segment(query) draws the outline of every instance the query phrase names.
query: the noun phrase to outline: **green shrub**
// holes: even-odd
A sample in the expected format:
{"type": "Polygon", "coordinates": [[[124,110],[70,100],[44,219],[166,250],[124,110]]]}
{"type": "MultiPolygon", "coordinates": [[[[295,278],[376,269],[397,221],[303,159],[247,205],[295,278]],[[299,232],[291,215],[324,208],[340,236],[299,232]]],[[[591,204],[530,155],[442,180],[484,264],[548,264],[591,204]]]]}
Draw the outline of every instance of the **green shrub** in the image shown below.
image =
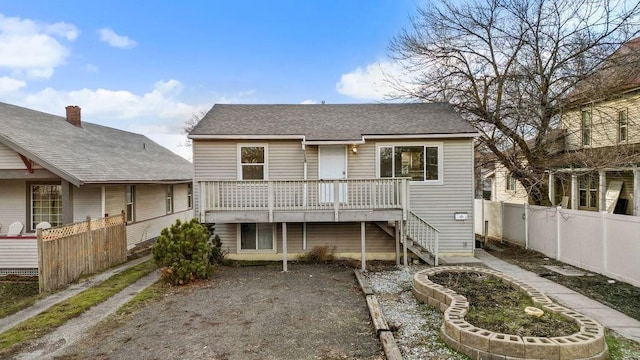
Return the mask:
{"type": "Polygon", "coordinates": [[[210,259],[211,263],[219,265],[223,263],[224,258],[226,254],[222,249],[222,243],[220,238],[215,232],[215,224],[211,223],[205,225],[211,235],[210,240],[211,245],[212,243],[212,253],[210,259]]]}
{"type": "Polygon", "coordinates": [[[206,279],[213,273],[213,264],[211,261],[213,250],[209,232],[206,227],[200,224],[198,220],[194,218],[191,221],[183,223],[178,219],[175,224],[163,229],[160,236],[155,243],[153,247],[153,254],[156,264],[161,267],[161,278],[165,281],[174,285],[180,285],[189,283],[198,279],[206,279]]]}

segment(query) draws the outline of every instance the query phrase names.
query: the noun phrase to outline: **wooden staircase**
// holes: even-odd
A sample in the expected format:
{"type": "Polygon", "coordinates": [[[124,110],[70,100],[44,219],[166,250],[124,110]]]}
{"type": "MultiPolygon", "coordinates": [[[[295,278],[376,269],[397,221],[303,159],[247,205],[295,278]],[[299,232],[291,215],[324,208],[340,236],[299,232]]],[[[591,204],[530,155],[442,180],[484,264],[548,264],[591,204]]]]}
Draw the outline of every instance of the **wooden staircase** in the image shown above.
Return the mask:
{"type": "MultiPolygon", "coordinates": [[[[405,223],[405,237],[400,236],[400,241],[403,245],[406,239],[407,250],[413,253],[428,264],[434,266],[439,266],[439,230],[414,213],[409,211],[407,220],[405,223]]],[[[389,235],[396,238],[396,230],[394,225],[384,222],[377,222],[376,224],[389,235]]]]}

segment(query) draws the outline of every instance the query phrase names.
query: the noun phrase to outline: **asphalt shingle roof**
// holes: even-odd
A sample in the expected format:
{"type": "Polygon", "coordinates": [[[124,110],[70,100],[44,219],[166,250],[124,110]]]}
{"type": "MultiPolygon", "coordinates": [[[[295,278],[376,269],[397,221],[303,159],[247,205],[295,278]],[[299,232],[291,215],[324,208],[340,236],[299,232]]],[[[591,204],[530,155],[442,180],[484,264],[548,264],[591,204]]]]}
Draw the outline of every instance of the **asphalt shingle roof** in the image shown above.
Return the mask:
{"type": "Polygon", "coordinates": [[[476,133],[475,129],[467,122],[447,103],[405,103],[401,104],[353,104],[291,105],[226,105],[216,104],[190,132],[189,136],[214,135],[238,136],[245,135],[304,135],[307,141],[343,141],[360,140],[367,135],[419,135],[442,134],[469,134],[476,133]]]}
{"type": "Polygon", "coordinates": [[[163,182],[180,182],[192,179],[192,164],[186,160],[142,135],[82,121],[82,127],[77,127],[67,122],[64,117],[54,115],[0,102],[0,142],[12,148],[22,150],[22,154],[44,167],[77,185],[84,183],[107,183],[130,182],[146,183],[163,182]]]}

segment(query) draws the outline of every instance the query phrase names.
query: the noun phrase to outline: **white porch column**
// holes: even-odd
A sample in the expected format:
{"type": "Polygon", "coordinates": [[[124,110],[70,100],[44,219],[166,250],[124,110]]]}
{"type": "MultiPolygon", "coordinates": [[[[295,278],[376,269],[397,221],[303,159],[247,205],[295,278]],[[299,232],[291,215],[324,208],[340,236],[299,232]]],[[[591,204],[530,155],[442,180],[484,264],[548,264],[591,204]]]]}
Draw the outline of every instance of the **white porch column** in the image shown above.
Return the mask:
{"type": "Polygon", "coordinates": [[[555,205],[556,200],[555,199],[555,176],[550,170],[548,178],[548,195],[551,205],[555,205]]]}
{"type": "Polygon", "coordinates": [[[633,182],[633,191],[634,195],[633,214],[635,216],[640,216],[640,169],[634,169],[633,172],[634,177],[633,182]]]}
{"type": "Polygon", "coordinates": [[[288,271],[287,266],[287,225],[286,223],[282,223],[282,241],[283,261],[283,272],[287,272],[288,271]]]}
{"type": "Polygon", "coordinates": [[[606,206],[606,172],[601,170],[600,172],[599,170],[599,192],[598,196],[599,200],[599,211],[607,211],[606,206]]]}
{"type": "Polygon", "coordinates": [[[365,234],[365,230],[366,224],[365,222],[361,222],[361,269],[362,271],[366,271],[366,253],[365,234]]]}
{"type": "Polygon", "coordinates": [[[577,175],[572,173],[571,176],[571,209],[576,210],[578,209],[579,200],[579,196],[578,192],[579,192],[578,184],[577,175]]]}

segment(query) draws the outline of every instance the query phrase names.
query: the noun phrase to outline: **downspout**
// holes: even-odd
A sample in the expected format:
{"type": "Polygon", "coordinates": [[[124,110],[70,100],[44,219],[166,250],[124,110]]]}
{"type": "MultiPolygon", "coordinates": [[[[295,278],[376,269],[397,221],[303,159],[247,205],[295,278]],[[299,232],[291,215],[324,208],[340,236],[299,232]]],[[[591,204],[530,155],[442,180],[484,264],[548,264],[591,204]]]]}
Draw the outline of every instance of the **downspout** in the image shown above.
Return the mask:
{"type": "MultiPolygon", "coordinates": [[[[306,147],[304,142],[302,143],[303,159],[303,180],[305,180],[303,186],[303,206],[306,207],[307,203],[307,184],[306,182],[308,174],[307,173],[307,169],[308,163],[307,165],[306,147]]],[[[303,221],[302,228],[303,226],[302,232],[303,242],[302,246],[303,250],[307,250],[307,226],[306,221],[303,221]]]]}

